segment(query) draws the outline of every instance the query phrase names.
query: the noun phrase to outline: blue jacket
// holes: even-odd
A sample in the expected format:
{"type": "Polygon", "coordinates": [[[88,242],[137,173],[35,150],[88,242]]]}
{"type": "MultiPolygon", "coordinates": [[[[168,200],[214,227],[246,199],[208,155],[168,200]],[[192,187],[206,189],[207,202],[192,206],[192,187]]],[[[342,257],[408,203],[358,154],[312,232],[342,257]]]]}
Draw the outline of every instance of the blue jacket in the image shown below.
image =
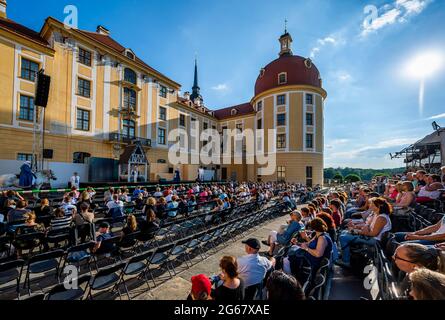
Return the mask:
{"type": "Polygon", "coordinates": [[[290,225],[288,226],[286,230],[283,234],[278,234],[277,236],[277,242],[283,245],[287,245],[290,241],[293,234],[304,229],[303,225],[300,222],[292,221],[290,225]]]}
{"type": "Polygon", "coordinates": [[[27,164],[23,164],[20,169],[21,170],[19,182],[20,187],[28,187],[32,186],[33,177],[36,178],[36,177],[32,172],[31,168],[27,164]]]}

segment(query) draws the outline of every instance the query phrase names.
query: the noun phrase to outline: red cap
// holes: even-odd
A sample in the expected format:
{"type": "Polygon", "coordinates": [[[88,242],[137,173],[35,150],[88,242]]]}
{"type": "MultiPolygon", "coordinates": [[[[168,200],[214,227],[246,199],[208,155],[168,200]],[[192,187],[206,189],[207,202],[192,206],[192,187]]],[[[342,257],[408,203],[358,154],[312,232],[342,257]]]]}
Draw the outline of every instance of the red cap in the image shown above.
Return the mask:
{"type": "Polygon", "coordinates": [[[194,297],[199,297],[204,291],[209,297],[211,293],[211,288],[212,286],[210,280],[205,275],[201,274],[199,275],[194,276],[191,278],[192,286],[192,293],[194,297]]]}

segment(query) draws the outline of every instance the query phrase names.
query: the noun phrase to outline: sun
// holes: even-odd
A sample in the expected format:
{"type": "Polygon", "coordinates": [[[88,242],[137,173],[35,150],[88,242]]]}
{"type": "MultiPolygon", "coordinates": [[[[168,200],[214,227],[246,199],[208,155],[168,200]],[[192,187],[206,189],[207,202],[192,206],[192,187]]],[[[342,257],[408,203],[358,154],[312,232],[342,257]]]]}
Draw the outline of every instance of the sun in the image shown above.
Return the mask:
{"type": "Polygon", "coordinates": [[[429,52],[424,52],[412,58],[406,65],[405,69],[405,73],[409,76],[413,78],[423,79],[427,78],[431,76],[442,68],[444,62],[444,58],[442,53],[435,51],[427,51],[429,52]]]}

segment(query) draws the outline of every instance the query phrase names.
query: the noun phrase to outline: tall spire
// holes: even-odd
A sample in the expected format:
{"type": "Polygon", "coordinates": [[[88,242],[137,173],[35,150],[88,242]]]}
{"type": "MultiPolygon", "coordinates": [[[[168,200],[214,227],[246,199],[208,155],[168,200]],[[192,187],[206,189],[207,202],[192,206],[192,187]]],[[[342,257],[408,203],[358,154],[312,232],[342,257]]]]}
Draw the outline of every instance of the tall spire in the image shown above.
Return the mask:
{"type": "Polygon", "coordinates": [[[284,34],[285,34],[289,33],[287,31],[287,24],[288,20],[286,18],[285,21],[285,29],[284,34]]]}
{"type": "Polygon", "coordinates": [[[195,62],[194,79],[194,83],[192,89],[192,93],[190,97],[191,101],[193,101],[197,98],[200,98],[202,101],[202,98],[200,94],[200,88],[198,82],[198,70],[197,59],[195,56],[195,62]]]}

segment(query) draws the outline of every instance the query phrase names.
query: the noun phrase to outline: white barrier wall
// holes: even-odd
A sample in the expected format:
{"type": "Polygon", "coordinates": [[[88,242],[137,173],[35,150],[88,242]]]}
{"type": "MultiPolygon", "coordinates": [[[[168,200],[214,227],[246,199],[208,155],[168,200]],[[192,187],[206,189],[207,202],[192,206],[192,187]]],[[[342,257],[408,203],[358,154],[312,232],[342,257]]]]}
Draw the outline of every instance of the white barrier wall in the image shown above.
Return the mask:
{"type": "MultiPolygon", "coordinates": [[[[89,177],[89,165],[87,164],[61,163],[59,162],[50,162],[45,164],[45,169],[51,169],[54,173],[57,178],[57,181],[51,181],[51,186],[54,188],[65,188],[68,186],[68,182],[70,178],[74,172],[78,172],[82,182],[88,181],[89,177]]],[[[15,160],[0,160],[0,175],[7,174],[20,174],[20,168],[23,162],[15,160]]]]}

